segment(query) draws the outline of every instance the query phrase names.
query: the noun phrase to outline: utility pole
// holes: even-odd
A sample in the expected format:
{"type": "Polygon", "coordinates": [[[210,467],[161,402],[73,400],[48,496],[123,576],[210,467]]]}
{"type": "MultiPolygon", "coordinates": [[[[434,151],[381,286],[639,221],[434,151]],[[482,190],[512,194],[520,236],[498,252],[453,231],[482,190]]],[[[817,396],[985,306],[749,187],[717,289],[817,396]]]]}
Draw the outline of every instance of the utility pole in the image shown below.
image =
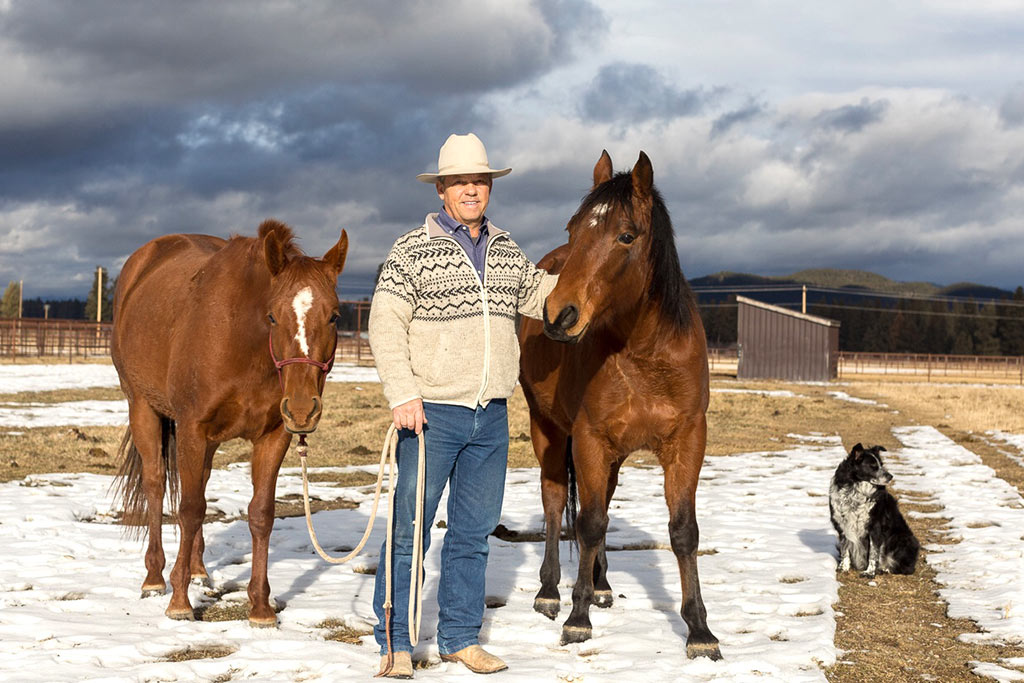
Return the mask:
{"type": "Polygon", "coordinates": [[[802,303],[801,312],[806,315],[807,311],[807,286],[803,284],[802,289],[802,303]]]}
{"type": "Polygon", "coordinates": [[[20,319],[22,318],[23,308],[23,280],[19,280],[19,295],[18,318],[20,319]]]}
{"type": "Polygon", "coordinates": [[[102,274],[103,270],[101,266],[97,268],[97,297],[96,320],[99,323],[102,319],[102,305],[103,297],[102,274]]]}

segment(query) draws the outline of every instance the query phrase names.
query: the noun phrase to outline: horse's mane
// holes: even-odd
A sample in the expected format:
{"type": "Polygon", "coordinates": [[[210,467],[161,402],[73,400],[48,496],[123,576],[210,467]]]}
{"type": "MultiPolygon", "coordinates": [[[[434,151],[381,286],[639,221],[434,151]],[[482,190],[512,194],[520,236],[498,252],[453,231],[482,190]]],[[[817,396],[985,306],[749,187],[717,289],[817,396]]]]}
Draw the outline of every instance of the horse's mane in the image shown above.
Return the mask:
{"type": "Polygon", "coordinates": [[[306,256],[298,246],[292,229],[286,224],[276,219],[267,219],[262,222],[258,229],[258,237],[253,242],[251,248],[260,251],[259,258],[262,259],[263,240],[270,233],[275,233],[282,246],[283,253],[289,258],[289,266],[279,275],[282,285],[287,287],[296,282],[308,279],[311,275],[323,280],[326,286],[334,288],[326,274],[316,266],[316,260],[306,256]]]}
{"type": "MultiPolygon", "coordinates": [[[[649,265],[651,269],[651,277],[648,294],[651,299],[658,302],[664,318],[678,329],[685,330],[692,324],[695,313],[693,305],[693,295],[681,269],[675,243],[673,230],[668,210],[658,190],[652,186],[651,248],[649,252],[649,265]]],[[[594,188],[583,200],[579,213],[586,214],[597,204],[607,204],[622,208],[632,219],[632,195],[633,191],[632,176],[630,172],[619,172],[611,179],[594,188]]]]}
{"type": "Polygon", "coordinates": [[[279,240],[283,248],[284,253],[290,257],[302,255],[302,252],[296,244],[294,234],[290,226],[276,219],[267,219],[262,222],[258,229],[258,240],[261,242],[269,233],[276,232],[279,240]]]}

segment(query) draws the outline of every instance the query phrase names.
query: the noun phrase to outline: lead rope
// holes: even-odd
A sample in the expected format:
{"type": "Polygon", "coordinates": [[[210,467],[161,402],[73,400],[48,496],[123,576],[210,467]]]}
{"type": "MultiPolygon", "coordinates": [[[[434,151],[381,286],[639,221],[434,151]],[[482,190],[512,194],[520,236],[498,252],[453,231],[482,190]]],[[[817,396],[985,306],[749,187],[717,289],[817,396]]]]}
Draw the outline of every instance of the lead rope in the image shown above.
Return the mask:
{"type": "MultiPolygon", "coordinates": [[[[389,428],[383,446],[371,512],[363,536],[355,548],[345,557],[333,557],[324,551],[318,541],[312,522],[309,498],[306,459],[308,449],[304,434],[299,436],[299,443],[296,450],[300,458],[302,474],[304,507],[308,532],[313,545],[320,557],[332,564],[346,563],[358,555],[367,542],[375,522],[383,482],[385,463],[389,463],[389,515],[385,548],[386,554],[385,562],[386,596],[384,604],[387,645],[387,664],[375,677],[385,676],[393,668],[394,657],[391,640],[393,523],[396,474],[396,452],[398,441],[397,430],[393,423],[389,428]]],[[[410,588],[408,620],[411,646],[417,645],[422,612],[423,554],[423,512],[425,492],[425,443],[422,431],[418,436],[418,453],[416,497],[414,507],[412,563],[410,569],[410,588]]]]}

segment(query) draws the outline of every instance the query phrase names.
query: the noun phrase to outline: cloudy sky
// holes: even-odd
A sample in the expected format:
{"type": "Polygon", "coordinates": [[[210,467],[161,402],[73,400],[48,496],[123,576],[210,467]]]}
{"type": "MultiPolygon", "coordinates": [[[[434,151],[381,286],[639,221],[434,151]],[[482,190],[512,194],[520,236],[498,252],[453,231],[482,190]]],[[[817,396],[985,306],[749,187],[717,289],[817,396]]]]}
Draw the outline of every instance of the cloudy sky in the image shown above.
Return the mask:
{"type": "Polygon", "coordinates": [[[129,253],[152,237],[172,232],[253,233],[260,220],[273,215],[293,225],[308,253],[322,254],[346,227],[352,244],[341,293],[365,295],[392,240],[439,206],[431,187],[415,181],[415,174],[436,167],[438,148],[449,133],[474,131],[486,142],[492,163],[515,169],[496,183],[488,216],[511,233],[535,260],[564,240],[563,228],[585,191],[602,148],[623,171],[646,150],[672,214],[684,271],[690,278],[726,269],[776,275],[811,267],[864,268],[898,280],[969,281],[1010,288],[1024,283],[1024,2],[1004,0],[809,3],[804,0],[594,1],[590,0],[368,2],[218,0],[214,2],[0,0],[0,284],[24,278],[26,297],[85,296],[97,264],[117,271],[129,253]]]}

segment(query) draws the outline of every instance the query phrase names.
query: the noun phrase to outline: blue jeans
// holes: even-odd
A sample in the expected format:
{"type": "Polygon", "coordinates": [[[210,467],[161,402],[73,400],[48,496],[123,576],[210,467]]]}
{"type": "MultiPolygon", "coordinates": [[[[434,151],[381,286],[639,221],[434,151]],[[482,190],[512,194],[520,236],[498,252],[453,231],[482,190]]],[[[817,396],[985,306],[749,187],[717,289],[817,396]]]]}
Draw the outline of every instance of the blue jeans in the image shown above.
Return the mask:
{"type": "MultiPolygon", "coordinates": [[[[423,539],[424,552],[429,548],[430,534],[439,500],[447,483],[449,487],[446,531],[443,542],[438,590],[438,646],[441,654],[450,654],[477,643],[485,605],[485,574],[489,549],[488,536],[499,523],[507,465],[508,443],[507,407],[505,400],[493,400],[485,407],[470,408],[443,404],[423,403],[428,424],[424,428],[426,461],[423,539]]],[[[415,499],[418,452],[418,439],[412,430],[401,430],[397,453],[399,471],[395,499],[391,626],[393,650],[411,652],[408,623],[408,608],[413,537],[412,522],[415,499]]],[[[378,619],[374,635],[383,655],[387,650],[384,614],[386,553],[383,544],[375,580],[374,609],[378,619]]]]}

